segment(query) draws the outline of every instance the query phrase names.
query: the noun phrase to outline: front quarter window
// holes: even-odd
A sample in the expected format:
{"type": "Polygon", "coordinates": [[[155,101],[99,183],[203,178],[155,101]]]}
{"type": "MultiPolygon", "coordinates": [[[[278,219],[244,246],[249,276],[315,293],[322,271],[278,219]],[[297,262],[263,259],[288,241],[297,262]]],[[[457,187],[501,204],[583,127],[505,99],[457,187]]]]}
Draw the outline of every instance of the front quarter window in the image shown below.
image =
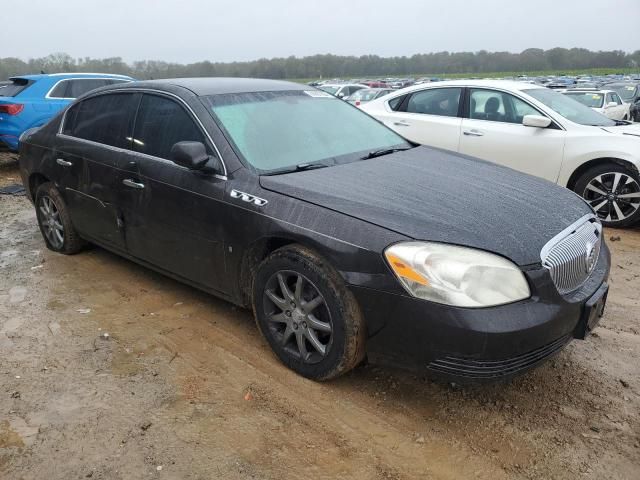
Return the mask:
{"type": "Polygon", "coordinates": [[[257,92],[213,95],[202,99],[242,160],[262,174],[278,172],[283,169],[311,163],[320,163],[328,166],[358,160],[369,152],[392,148],[406,148],[411,147],[403,138],[358,109],[323,92],[295,90],[291,91],[257,92]]]}

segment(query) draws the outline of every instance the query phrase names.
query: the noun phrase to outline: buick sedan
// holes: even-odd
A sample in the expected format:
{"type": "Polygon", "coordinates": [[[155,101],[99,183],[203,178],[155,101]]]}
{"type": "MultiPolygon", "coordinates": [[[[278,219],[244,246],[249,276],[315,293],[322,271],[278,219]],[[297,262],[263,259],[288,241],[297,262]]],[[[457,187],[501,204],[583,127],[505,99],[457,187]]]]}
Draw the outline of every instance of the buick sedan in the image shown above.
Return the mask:
{"type": "Polygon", "coordinates": [[[540,364],[575,338],[584,338],[600,319],[607,296],[610,259],[598,218],[582,198],[550,182],[465,156],[411,143],[358,109],[325,92],[289,82],[248,79],[201,78],[138,82],[109,86],[89,93],[41,128],[29,130],[20,139],[20,170],[47,248],[63,254],[77,254],[89,242],[241,306],[252,308],[259,328],[278,358],[297,373],[316,380],[333,379],[366,359],[417,367],[448,379],[475,381],[507,378],[540,364]]]}

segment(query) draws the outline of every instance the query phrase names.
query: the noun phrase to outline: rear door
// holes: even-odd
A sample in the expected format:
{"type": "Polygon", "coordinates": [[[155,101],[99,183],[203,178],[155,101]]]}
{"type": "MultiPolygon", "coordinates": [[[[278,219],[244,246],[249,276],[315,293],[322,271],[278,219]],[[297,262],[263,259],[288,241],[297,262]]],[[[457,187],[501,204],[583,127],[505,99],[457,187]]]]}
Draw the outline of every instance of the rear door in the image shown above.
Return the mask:
{"type": "Polygon", "coordinates": [[[218,177],[190,170],[172,162],[170,150],[175,143],[183,141],[196,141],[204,143],[210,155],[215,153],[199,122],[180,100],[165,95],[144,93],[136,120],[131,151],[128,155],[129,171],[119,186],[125,207],[124,220],[128,250],[130,254],[199,285],[224,292],[230,288],[225,278],[223,221],[228,221],[228,213],[222,200],[226,181],[218,177]]]}
{"type": "Polygon", "coordinates": [[[80,175],[80,179],[76,186],[70,183],[64,185],[67,201],[71,212],[74,225],[81,234],[113,248],[124,249],[124,233],[120,206],[119,187],[128,167],[128,160],[125,149],[130,145],[134,117],[140,95],[135,93],[118,92],[94,96],[77,103],[66,114],[62,131],[58,136],[57,167],[74,175],[80,175]]]}
{"type": "Polygon", "coordinates": [[[552,122],[549,128],[535,128],[522,125],[524,115],[545,115],[525,101],[509,93],[491,89],[469,88],[465,118],[462,121],[462,133],[459,152],[499,164],[555,182],[558,176],[562,162],[566,132],[552,122]]]}
{"type": "Polygon", "coordinates": [[[442,88],[431,88],[414,92],[404,96],[399,104],[393,104],[394,110],[388,113],[384,113],[378,116],[385,124],[409,140],[418,143],[454,151],[458,150],[462,120],[459,116],[462,91],[461,87],[444,87],[442,88]]]}

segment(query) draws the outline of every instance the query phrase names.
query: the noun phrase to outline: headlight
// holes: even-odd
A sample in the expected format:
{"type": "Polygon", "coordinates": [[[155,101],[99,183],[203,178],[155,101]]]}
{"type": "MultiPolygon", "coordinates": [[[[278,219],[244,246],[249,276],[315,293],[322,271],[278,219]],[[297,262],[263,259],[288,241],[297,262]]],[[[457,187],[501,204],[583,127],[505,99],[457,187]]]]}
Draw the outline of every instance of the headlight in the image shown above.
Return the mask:
{"type": "Polygon", "coordinates": [[[530,289],[522,271],[514,264],[502,257],[476,249],[429,242],[406,242],[389,246],[384,253],[390,266],[407,291],[415,297],[444,304],[463,307],[486,307],[509,303],[528,298],[530,294],[530,289]]]}

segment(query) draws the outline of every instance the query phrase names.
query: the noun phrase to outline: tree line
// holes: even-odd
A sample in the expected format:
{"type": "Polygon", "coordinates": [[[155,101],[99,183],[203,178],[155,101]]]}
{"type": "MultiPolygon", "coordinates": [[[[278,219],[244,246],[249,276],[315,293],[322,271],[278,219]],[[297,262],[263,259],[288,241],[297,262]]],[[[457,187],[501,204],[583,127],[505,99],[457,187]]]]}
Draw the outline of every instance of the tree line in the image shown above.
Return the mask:
{"type": "Polygon", "coordinates": [[[640,50],[630,53],[618,50],[606,51],[592,51],[581,48],[555,48],[547,50],[531,48],[518,53],[478,51],[474,52],[444,52],[417,54],[410,56],[382,57],[376,55],[348,56],[321,54],[299,58],[295,56],[239,62],[215,62],[205,61],[183,64],[154,60],[144,60],[127,63],[120,57],[97,59],[88,57],[74,58],[65,53],[55,53],[44,57],[25,60],[17,58],[0,58],[0,80],[12,76],[32,73],[85,72],[98,72],[124,74],[140,79],[168,78],[202,76],[254,77],[280,79],[303,79],[345,77],[371,77],[402,76],[410,74],[433,75],[462,74],[480,74],[490,72],[526,72],[598,69],[640,69],[640,50]]]}

